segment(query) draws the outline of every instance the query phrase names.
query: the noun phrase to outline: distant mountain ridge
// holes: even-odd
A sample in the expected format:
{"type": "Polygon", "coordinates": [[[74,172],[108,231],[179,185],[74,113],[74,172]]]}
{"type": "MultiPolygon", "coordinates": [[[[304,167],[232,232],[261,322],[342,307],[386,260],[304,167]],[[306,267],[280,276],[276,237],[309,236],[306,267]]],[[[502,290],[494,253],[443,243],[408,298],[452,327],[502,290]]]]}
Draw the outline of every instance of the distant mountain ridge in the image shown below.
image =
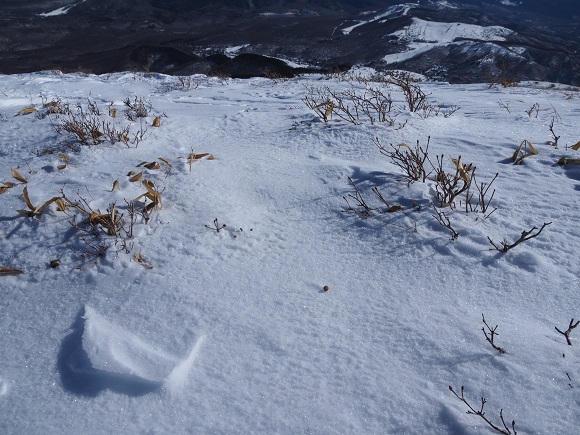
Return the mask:
{"type": "Polygon", "coordinates": [[[285,75],[319,69],[345,68],[356,64],[382,68],[406,69],[422,73],[433,79],[452,81],[485,81],[497,76],[512,79],[546,80],[580,85],[580,6],[577,0],[495,0],[421,1],[411,2],[367,0],[217,0],[75,0],[5,0],[4,15],[0,19],[0,73],[11,73],[48,69],[81,70],[99,73],[132,69],[162,72],[172,74],[215,73],[243,77],[273,72],[285,75]],[[309,70],[296,70],[276,59],[292,60],[297,63],[311,65],[309,70]],[[491,28],[507,28],[501,38],[489,38],[491,28]]]}

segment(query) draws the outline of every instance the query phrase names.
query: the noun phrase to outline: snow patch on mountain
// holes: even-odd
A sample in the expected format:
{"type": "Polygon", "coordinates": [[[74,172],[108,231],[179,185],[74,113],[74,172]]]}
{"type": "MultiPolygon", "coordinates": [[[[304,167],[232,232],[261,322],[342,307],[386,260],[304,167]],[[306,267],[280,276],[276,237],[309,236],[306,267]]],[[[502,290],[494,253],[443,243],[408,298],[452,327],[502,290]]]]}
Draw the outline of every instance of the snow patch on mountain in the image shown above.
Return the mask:
{"type": "Polygon", "coordinates": [[[505,41],[506,37],[514,33],[513,31],[507,28],[499,26],[481,26],[456,22],[450,23],[428,21],[416,18],[413,18],[412,24],[398,31],[391,34],[407,44],[408,51],[392,54],[385,56],[384,60],[389,63],[394,63],[409,59],[426,52],[436,47],[462,42],[467,40],[488,42],[505,41]]]}
{"type": "Polygon", "coordinates": [[[58,8],[52,11],[46,13],[42,13],[38,14],[39,16],[44,17],[48,17],[62,15],[66,14],[70,11],[69,10],[78,5],[86,1],[87,0],[81,0],[79,1],[74,3],[70,5],[58,8]]]}
{"type": "Polygon", "coordinates": [[[390,17],[402,16],[407,15],[411,8],[418,5],[415,3],[407,3],[393,6],[389,8],[385,11],[378,15],[368,20],[360,21],[353,25],[348,27],[341,30],[344,35],[348,35],[356,28],[369,23],[380,20],[390,17]]]}

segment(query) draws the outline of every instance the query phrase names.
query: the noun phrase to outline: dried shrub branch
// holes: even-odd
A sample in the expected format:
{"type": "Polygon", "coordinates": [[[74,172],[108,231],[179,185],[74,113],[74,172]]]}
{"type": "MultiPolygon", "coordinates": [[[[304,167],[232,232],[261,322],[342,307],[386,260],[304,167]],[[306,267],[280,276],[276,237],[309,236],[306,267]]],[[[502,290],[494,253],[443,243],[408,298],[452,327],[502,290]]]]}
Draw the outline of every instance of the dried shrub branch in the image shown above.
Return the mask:
{"type": "Polygon", "coordinates": [[[501,354],[503,354],[507,353],[506,350],[494,343],[494,338],[499,335],[496,331],[497,327],[498,329],[498,325],[497,325],[493,328],[490,327],[487,323],[483,314],[482,312],[482,320],[484,324],[484,327],[482,327],[482,330],[486,339],[491,345],[491,346],[501,354]],[[487,332],[486,330],[487,327],[487,332]],[[489,336],[488,334],[489,331],[489,336]]]}
{"type": "Polygon", "coordinates": [[[428,150],[430,142],[430,137],[429,135],[425,148],[421,147],[418,140],[414,150],[410,148],[407,144],[402,143],[396,146],[390,144],[390,150],[381,144],[377,137],[373,140],[382,154],[388,157],[393,164],[403,170],[405,178],[410,182],[417,181],[424,182],[429,174],[425,167],[425,162],[428,161],[428,150]]]}
{"type": "Polygon", "coordinates": [[[481,406],[479,410],[476,410],[467,400],[464,396],[464,386],[461,387],[461,396],[449,385],[449,390],[462,402],[466,404],[469,409],[466,413],[470,415],[475,415],[480,417],[492,428],[499,433],[506,435],[517,435],[515,428],[515,420],[512,420],[511,425],[511,430],[507,425],[504,419],[503,414],[503,409],[500,410],[500,418],[503,428],[495,424],[486,416],[484,411],[484,407],[487,401],[483,396],[481,399],[481,406]]]}
{"type": "Polygon", "coordinates": [[[557,327],[555,327],[556,331],[565,336],[568,345],[571,347],[572,343],[570,339],[570,335],[573,329],[574,329],[580,324],[580,320],[575,323],[573,317],[570,322],[569,326],[567,330],[563,332],[557,327]]]}
{"type": "Polygon", "coordinates": [[[523,242],[529,240],[538,236],[542,232],[544,228],[551,224],[553,222],[549,222],[543,224],[541,228],[534,234],[533,232],[538,229],[535,226],[528,231],[522,231],[520,238],[514,242],[510,244],[505,240],[502,241],[499,246],[488,236],[488,240],[496,250],[502,253],[506,253],[511,249],[523,242]]]}

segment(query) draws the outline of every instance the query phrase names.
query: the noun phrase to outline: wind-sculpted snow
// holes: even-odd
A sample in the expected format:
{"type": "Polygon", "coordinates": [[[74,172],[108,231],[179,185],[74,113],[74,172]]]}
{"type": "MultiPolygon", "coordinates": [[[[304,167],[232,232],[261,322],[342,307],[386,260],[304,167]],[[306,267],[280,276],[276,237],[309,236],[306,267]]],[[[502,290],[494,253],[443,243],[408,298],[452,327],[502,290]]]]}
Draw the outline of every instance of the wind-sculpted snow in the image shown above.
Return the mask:
{"type": "Polygon", "coordinates": [[[301,101],[313,86],[364,93],[364,82],[310,75],[289,80],[232,80],[193,76],[188,80],[157,74],[125,73],[102,75],[44,73],[0,76],[0,351],[0,432],[8,434],[219,433],[414,433],[490,433],[490,429],[448,390],[465,387],[465,397],[476,406],[486,397],[485,415],[498,424],[500,408],[507,422],[515,419],[518,433],[573,433],[580,424],[579,330],[571,332],[572,347],[558,331],[578,317],[578,222],[580,174],[572,146],[578,142],[579,90],[559,84],[524,82],[515,87],[419,82],[435,112],[408,112],[401,90],[391,87],[393,123],[346,122],[331,114],[326,124],[301,101]],[[438,206],[436,178],[432,169],[424,182],[410,183],[373,141],[386,145],[428,146],[433,165],[442,154],[445,169],[454,170],[452,158],[476,165],[477,182],[493,183],[492,214],[467,211],[463,195],[452,208],[438,206]],[[74,111],[96,102],[102,120],[116,126],[131,125],[131,135],[147,130],[140,143],[79,145],[73,135],[56,133],[65,116],[47,112],[58,99],[74,111]],[[541,234],[502,254],[489,243],[515,242],[523,232],[550,222],[541,234]],[[101,228],[113,215],[129,222],[131,201],[138,207],[130,238],[118,227],[101,228]],[[124,101],[132,102],[141,97],[151,111],[144,119],[128,121],[124,101]],[[485,341],[481,313],[499,335],[494,340],[508,353],[500,354],[485,341]],[[366,220],[349,211],[357,191],[373,210],[366,220]],[[525,139],[538,151],[514,166],[512,156],[525,139]],[[459,235],[454,241],[449,230],[435,219],[436,210],[444,212],[459,235]],[[36,207],[55,197],[71,200],[67,208],[55,200],[40,211],[36,207]],[[393,209],[388,214],[373,190],[377,189],[393,209]]]}

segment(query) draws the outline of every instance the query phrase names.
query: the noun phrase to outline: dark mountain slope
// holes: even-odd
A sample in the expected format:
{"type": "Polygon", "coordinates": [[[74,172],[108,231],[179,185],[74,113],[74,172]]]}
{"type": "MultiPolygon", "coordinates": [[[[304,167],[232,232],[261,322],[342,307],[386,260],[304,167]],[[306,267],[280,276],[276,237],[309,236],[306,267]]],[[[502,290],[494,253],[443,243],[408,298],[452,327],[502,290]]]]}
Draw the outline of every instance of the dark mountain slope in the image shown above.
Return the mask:
{"type": "Polygon", "coordinates": [[[254,56],[236,58],[235,54],[250,54],[289,59],[321,69],[362,64],[382,68],[401,68],[413,70],[443,80],[479,81],[503,75],[516,79],[551,80],[580,85],[580,15],[578,0],[523,0],[511,2],[497,0],[421,1],[394,9],[389,8],[404,2],[369,0],[123,0],[28,0],[4,0],[0,27],[0,73],[14,73],[44,69],[83,70],[99,73],[131,69],[157,71],[175,74],[215,72],[246,76],[267,71],[288,75],[296,72],[276,61],[254,56]],[[463,23],[475,26],[502,26],[512,31],[499,38],[488,39],[489,31],[474,31],[473,36],[452,23],[463,23]],[[460,30],[456,39],[445,33],[443,40],[436,40],[442,27],[437,23],[448,23],[460,30]],[[212,55],[224,53],[226,48],[244,46],[227,61],[212,55]],[[57,8],[65,8],[66,14],[56,14],[57,8]],[[394,62],[391,54],[402,53],[394,62]],[[426,41],[421,31],[432,40],[426,41]]]}

